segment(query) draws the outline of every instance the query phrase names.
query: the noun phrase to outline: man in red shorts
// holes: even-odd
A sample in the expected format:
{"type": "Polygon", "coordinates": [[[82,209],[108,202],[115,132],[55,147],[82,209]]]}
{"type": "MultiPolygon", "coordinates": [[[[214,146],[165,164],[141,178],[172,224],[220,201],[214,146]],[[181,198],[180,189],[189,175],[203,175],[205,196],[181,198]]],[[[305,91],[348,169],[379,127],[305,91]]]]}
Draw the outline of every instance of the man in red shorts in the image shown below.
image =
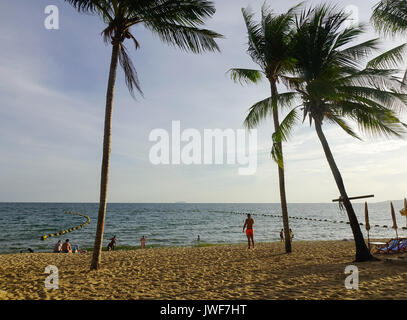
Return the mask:
{"type": "Polygon", "coordinates": [[[246,233],[248,240],[248,249],[250,249],[250,241],[251,239],[252,246],[254,249],[253,231],[253,227],[254,221],[252,217],[251,219],[251,214],[248,214],[243,227],[243,231],[244,233],[246,227],[246,233]]]}

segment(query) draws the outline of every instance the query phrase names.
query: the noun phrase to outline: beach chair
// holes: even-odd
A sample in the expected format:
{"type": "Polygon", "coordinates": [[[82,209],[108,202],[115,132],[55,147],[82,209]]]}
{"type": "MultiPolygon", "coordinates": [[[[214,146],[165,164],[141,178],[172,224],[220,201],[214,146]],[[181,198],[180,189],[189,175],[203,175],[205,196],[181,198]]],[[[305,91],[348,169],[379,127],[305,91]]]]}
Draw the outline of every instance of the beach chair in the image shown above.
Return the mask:
{"type": "Polygon", "coordinates": [[[400,240],[399,244],[399,248],[400,252],[404,252],[407,251],[407,238],[401,238],[403,239],[398,239],[400,240]]]}
{"type": "Polygon", "coordinates": [[[377,249],[376,253],[394,253],[399,252],[400,243],[400,239],[391,239],[391,240],[387,242],[384,246],[375,248],[377,249]]]}

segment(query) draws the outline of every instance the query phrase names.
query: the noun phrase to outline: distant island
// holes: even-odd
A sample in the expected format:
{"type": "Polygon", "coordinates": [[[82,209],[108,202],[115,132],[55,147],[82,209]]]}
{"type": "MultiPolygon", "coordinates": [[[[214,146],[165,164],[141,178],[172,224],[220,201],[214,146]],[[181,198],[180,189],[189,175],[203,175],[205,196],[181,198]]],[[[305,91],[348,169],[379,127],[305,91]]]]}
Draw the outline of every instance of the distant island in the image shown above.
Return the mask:
{"type": "Polygon", "coordinates": [[[178,202],[174,202],[177,203],[188,203],[185,201],[176,201],[178,202]]]}

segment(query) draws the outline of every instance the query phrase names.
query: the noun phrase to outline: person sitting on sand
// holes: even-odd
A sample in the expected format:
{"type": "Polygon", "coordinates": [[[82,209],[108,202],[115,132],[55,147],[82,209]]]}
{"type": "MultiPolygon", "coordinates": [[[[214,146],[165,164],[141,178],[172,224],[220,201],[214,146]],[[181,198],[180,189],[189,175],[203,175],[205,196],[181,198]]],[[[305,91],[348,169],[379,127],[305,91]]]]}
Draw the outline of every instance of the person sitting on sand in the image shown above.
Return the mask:
{"type": "Polygon", "coordinates": [[[59,241],[55,244],[53,252],[56,253],[60,253],[62,250],[62,240],[57,240],[59,241]]]}
{"type": "Polygon", "coordinates": [[[113,251],[115,249],[117,240],[116,239],[116,235],[113,235],[115,236],[111,239],[109,240],[111,240],[108,245],[107,248],[108,251],[113,251]]]}
{"type": "Polygon", "coordinates": [[[65,242],[65,244],[64,242],[61,249],[63,250],[60,252],[65,253],[72,253],[72,249],[71,245],[69,241],[69,240],[68,238],[65,242]]]}
{"type": "Polygon", "coordinates": [[[80,245],[76,244],[72,246],[72,252],[75,253],[79,253],[79,246],[80,245]]]}
{"type": "Polygon", "coordinates": [[[243,227],[243,231],[244,233],[246,227],[246,234],[248,241],[248,249],[250,249],[250,240],[252,244],[253,249],[254,247],[254,243],[253,234],[254,236],[253,228],[254,220],[255,219],[251,218],[251,214],[248,214],[243,227]]]}
{"type": "Polygon", "coordinates": [[[141,249],[144,249],[145,247],[146,236],[145,238],[144,234],[140,240],[141,244],[141,249]]]}
{"type": "Polygon", "coordinates": [[[280,241],[283,242],[284,240],[284,231],[285,230],[281,229],[280,234],[280,241]]]}

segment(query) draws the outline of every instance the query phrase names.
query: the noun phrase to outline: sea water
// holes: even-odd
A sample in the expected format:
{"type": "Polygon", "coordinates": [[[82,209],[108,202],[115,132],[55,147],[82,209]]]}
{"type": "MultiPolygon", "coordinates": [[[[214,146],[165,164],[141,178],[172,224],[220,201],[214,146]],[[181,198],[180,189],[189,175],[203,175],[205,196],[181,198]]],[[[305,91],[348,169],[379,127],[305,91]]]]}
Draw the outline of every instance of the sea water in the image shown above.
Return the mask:
{"type": "MultiPolygon", "coordinates": [[[[201,236],[199,244],[245,243],[247,239],[242,229],[247,213],[251,213],[254,220],[254,240],[260,242],[279,241],[279,233],[282,227],[281,208],[279,203],[246,204],[234,203],[205,204],[195,203],[109,203],[107,207],[103,246],[106,247],[109,239],[117,235],[117,246],[138,246],[143,235],[147,238],[146,246],[193,246],[198,244],[197,237],[201,236]]],[[[54,244],[60,239],[64,241],[69,238],[72,244],[78,244],[82,248],[89,248],[93,247],[96,230],[98,203],[0,203],[0,253],[16,253],[22,251],[27,252],[27,247],[39,252],[52,251],[54,244]],[[86,222],[86,218],[65,213],[67,211],[78,212],[89,216],[91,220],[87,227],[56,237],[49,238],[44,241],[40,240],[41,236],[79,225],[86,222]]],[[[338,203],[294,203],[288,205],[290,227],[294,233],[294,241],[305,240],[340,240],[353,238],[346,213],[340,210],[338,203]]],[[[395,231],[391,227],[390,202],[369,203],[370,238],[390,238],[395,236],[395,231]]],[[[407,231],[400,229],[406,225],[406,218],[401,216],[399,212],[403,205],[402,201],[394,201],[394,205],[399,227],[399,236],[407,236],[407,231]]],[[[363,203],[353,203],[359,222],[365,224],[363,203]]],[[[361,225],[362,232],[366,236],[365,226],[361,225]]]]}

